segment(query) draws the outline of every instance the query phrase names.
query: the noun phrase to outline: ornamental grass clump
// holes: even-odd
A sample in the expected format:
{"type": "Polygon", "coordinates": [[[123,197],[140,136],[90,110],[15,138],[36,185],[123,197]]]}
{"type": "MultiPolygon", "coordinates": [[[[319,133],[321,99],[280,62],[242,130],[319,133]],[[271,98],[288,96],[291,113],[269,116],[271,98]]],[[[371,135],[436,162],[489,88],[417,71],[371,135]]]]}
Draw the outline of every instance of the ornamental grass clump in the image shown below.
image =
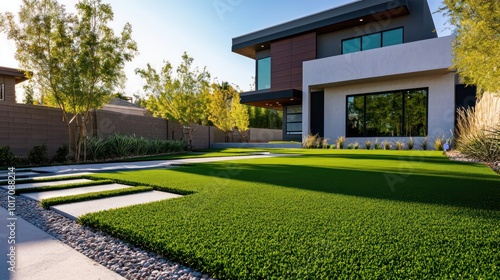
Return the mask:
{"type": "Polygon", "coordinates": [[[367,140],[365,142],[365,148],[366,150],[370,150],[372,145],[371,141],[367,140]]]}
{"type": "Polygon", "coordinates": [[[444,149],[444,145],[445,141],[444,139],[445,137],[443,136],[441,137],[436,137],[436,139],[434,141],[434,147],[436,151],[443,151],[444,149]]]}
{"type": "Polygon", "coordinates": [[[408,148],[409,150],[413,150],[414,146],[414,140],[410,135],[408,143],[408,148]]]}
{"type": "Polygon", "coordinates": [[[404,150],[405,144],[403,141],[396,141],[395,146],[396,150],[404,150]]]}
{"type": "Polygon", "coordinates": [[[345,144],[345,137],[343,136],[341,136],[337,138],[336,143],[337,149],[343,149],[345,144]]]}
{"type": "Polygon", "coordinates": [[[309,134],[304,140],[302,146],[307,149],[318,148],[319,145],[321,141],[320,142],[320,138],[318,134],[313,135],[309,134]]]}
{"type": "Polygon", "coordinates": [[[500,161],[500,95],[491,93],[484,93],[480,99],[476,102],[475,108],[459,109],[458,114],[457,126],[455,144],[457,149],[463,154],[471,158],[487,162],[493,162],[500,161]]]}

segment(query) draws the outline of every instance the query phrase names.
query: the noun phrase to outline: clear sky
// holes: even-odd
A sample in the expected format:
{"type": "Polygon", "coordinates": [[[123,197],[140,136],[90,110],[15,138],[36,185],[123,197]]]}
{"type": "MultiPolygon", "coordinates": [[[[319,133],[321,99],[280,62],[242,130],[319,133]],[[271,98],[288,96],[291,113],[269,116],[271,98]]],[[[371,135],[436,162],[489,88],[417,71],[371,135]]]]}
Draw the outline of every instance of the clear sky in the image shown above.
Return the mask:
{"type": "MultiPolygon", "coordinates": [[[[353,0],[102,0],[111,5],[116,16],[113,26],[118,32],[127,21],[132,24],[134,39],[138,44],[140,54],[126,66],[127,80],[125,91],[128,96],[141,91],[143,82],[133,71],[137,68],[144,68],[148,62],[158,69],[165,60],[172,62],[176,68],[184,51],[194,58],[194,65],[205,68],[219,81],[226,81],[238,85],[245,91],[250,89],[255,69],[254,62],[250,59],[231,52],[232,38],[351,2],[353,0]]],[[[0,66],[18,67],[18,62],[14,59],[15,45],[6,39],[5,34],[0,34],[0,66]]],[[[451,30],[447,27],[445,18],[439,13],[433,13],[437,34],[443,36],[450,34],[451,30]]],[[[1,0],[0,13],[7,11],[17,13],[22,0],[1,0]]],[[[432,12],[436,11],[441,5],[442,0],[428,0],[432,12]]],[[[71,12],[77,0],[61,0],[71,12]]]]}

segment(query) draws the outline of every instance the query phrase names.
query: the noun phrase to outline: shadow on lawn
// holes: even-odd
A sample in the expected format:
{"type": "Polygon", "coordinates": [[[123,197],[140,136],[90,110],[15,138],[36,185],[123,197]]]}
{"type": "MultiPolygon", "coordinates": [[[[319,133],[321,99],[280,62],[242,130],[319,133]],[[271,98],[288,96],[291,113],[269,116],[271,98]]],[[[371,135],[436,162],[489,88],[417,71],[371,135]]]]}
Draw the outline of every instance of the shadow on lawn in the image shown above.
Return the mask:
{"type": "MultiPolygon", "coordinates": [[[[494,174],[464,174],[452,169],[445,172],[437,170],[417,169],[412,166],[401,165],[397,170],[382,167],[370,170],[355,169],[346,167],[322,167],[276,164],[258,164],[236,163],[231,166],[240,170],[225,178],[236,180],[271,184],[282,187],[372,198],[411,202],[426,203],[482,209],[500,210],[500,177],[494,174]]],[[[203,175],[224,174],[227,170],[227,166],[219,163],[206,163],[199,165],[193,165],[188,168],[179,168],[174,171],[203,175]]],[[[325,157],[345,157],[350,155],[328,155],[325,157]]],[[[388,157],[384,159],[400,160],[402,158],[394,156],[394,158],[388,157]]],[[[432,158],[423,160],[433,162],[441,160],[432,158]]],[[[231,187],[231,181],[227,180],[225,187],[231,187]]]]}

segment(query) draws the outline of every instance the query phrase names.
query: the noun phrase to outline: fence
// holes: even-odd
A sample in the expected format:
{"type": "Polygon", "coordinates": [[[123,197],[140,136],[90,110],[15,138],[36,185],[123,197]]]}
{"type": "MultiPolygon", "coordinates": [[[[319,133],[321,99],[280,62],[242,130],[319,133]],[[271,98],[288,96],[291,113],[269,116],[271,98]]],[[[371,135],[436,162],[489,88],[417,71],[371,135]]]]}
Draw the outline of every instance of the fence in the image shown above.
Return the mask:
{"type": "MultiPolygon", "coordinates": [[[[53,108],[20,104],[0,104],[0,146],[10,146],[14,154],[20,156],[25,156],[34,145],[47,144],[49,155],[53,155],[60,146],[68,143],[68,130],[62,118],[62,110],[53,108]]],[[[103,110],[93,112],[92,119],[88,126],[88,135],[105,138],[116,133],[128,135],[132,134],[152,139],[171,139],[178,140],[182,138],[183,131],[177,123],[163,119],[146,116],[140,116],[103,110]]],[[[195,149],[207,149],[213,143],[225,142],[226,134],[215,127],[198,125],[194,130],[192,144],[195,149]]],[[[247,140],[251,142],[265,142],[282,139],[282,130],[258,129],[251,128],[243,137],[236,131],[233,138],[235,142],[241,142],[247,140]]]]}

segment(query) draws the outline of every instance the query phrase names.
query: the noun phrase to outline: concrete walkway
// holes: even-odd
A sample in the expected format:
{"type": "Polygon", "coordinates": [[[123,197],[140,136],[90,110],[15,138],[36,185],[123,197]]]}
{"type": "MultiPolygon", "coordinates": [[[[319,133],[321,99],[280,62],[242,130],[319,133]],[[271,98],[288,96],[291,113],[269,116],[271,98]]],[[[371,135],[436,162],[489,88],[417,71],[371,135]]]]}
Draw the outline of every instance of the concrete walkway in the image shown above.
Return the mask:
{"type": "MultiPolygon", "coordinates": [[[[49,186],[62,185],[69,184],[84,183],[92,181],[93,180],[83,179],[74,179],[70,180],[59,181],[47,182],[30,183],[20,184],[16,184],[16,189],[32,188],[37,187],[49,186]]],[[[7,189],[7,186],[3,186],[4,189],[7,189]]]]}
{"type": "Polygon", "coordinates": [[[88,213],[117,208],[152,202],[180,197],[183,197],[180,195],[157,191],[150,191],[138,193],[118,196],[94,200],[72,203],[52,206],[51,209],[69,218],[74,220],[83,215],[88,213]]]}
{"type": "Polygon", "coordinates": [[[263,158],[267,158],[281,156],[289,156],[291,155],[268,154],[264,154],[260,155],[238,156],[202,158],[179,159],[171,160],[144,161],[134,162],[101,163],[91,164],[74,165],[52,166],[33,168],[32,171],[39,172],[57,174],[68,174],[86,172],[100,172],[124,170],[148,169],[157,168],[165,168],[174,165],[178,165],[194,163],[202,163],[235,160],[239,160],[263,158]]]}
{"type": "Polygon", "coordinates": [[[105,185],[100,185],[83,187],[67,189],[59,190],[46,191],[30,193],[23,194],[21,195],[34,200],[39,201],[50,198],[67,196],[74,195],[105,191],[121,189],[132,187],[131,186],[120,184],[107,184],[105,185]]]}
{"type": "Polygon", "coordinates": [[[81,254],[70,247],[55,239],[36,227],[21,218],[17,217],[15,234],[16,242],[16,267],[14,273],[8,271],[7,257],[9,246],[7,242],[9,235],[7,224],[8,224],[8,211],[0,206],[0,263],[0,279],[38,279],[42,280],[55,279],[61,280],[66,279],[89,279],[93,280],[102,279],[126,279],[81,254]]]}

